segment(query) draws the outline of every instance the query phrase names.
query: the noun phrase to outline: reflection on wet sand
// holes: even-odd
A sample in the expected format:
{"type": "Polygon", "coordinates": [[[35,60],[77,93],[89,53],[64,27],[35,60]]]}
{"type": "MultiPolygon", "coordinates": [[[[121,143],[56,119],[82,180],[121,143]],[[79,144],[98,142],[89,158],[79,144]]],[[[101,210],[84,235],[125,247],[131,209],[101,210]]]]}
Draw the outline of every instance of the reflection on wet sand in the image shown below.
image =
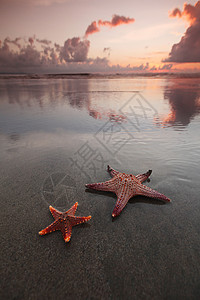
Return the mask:
{"type": "Polygon", "coordinates": [[[101,101],[99,97],[100,93],[104,93],[109,94],[108,97],[107,104],[108,104],[116,91],[90,91],[90,79],[80,80],[42,80],[42,78],[39,82],[31,80],[21,81],[17,83],[13,83],[9,81],[0,86],[1,102],[4,98],[9,104],[18,104],[21,108],[28,107],[33,107],[37,105],[43,110],[47,107],[55,107],[61,105],[69,104],[71,107],[81,109],[79,110],[86,109],[91,117],[97,119],[101,119],[105,118],[111,121],[121,123],[127,118],[121,114],[119,114],[112,108],[105,107],[105,109],[97,104],[94,100],[95,98],[101,101]]]}
{"type": "Polygon", "coordinates": [[[89,94],[87,98],[84,93],[88,94],[88,85],[87,81],[84,81],[84,85],[80,80],[49,80],[49,81],[41,79],[42,80],[25,80],[23,81],[21,80],[13,82],[8,80],[3,82],[0,86],[1,102],[4,98],[8,103],[13,104],[17,103],[22,107],[28,106],[31,107],[36,105],[39,105],[42,110],[46,106],[53,106],[63,104],[68,100],[71,106],[75,106],[81,108],[88,105],[89,99],[89,94]],[[83,93],[76,92],[81,90],[83,93]]]}
{"type": "MultiPolygon", "coordinates": [[[[111,121],[120,123],[126,120],[126,118],[123,114],[117,113],[122,103],[121,101],[118,108],[115,102],[115,99],[120,99],[118,91],[111,89],[108,83],[105,87],[104,85],[105,90],[98,90],[99,85],[91,81],[91,79],[81,79],[73,80],[57,79],[23,80],[19,80],[11,81],[9,80],[1,82],[0,89],[1,101],[5,100],[11,104],[19,104],[21,108],[28,107],[33,107],[37,105],[43,110],[47,107],[51,107],[53,108],[67,104],[74,108],[87,111],[90,116],[96,119],[107,119],[111,121]]],[[[176,128],[180,126],[184,127],[188,125],[193,117],[200,113],[200,79],[192,79],[176,78],[174,79],[167,79],[163,98],[169,102],[170,112],[164,116],[159,115],[159,119],[155,119],[155,125],[160,126],[167,127],[171,126],[176,128]]],[[[122,94],[129,91],[125,90],[122,94]]]]}
{"type": "Polygon", "coordinates": [[[188,83],[188,79],[184,81],[183,79],[181,80],[175,79],[177,80],[170,80],[170,85],[167,86],[164,92],[164,99],[169,101],[170,111],[168,115],[162,118],[162,125],[165,126],[175,126],[173,127],[183,126],[183,127],[187,126],[196,115],[200,113],[200,90],[197,83],[195,86],[194,83],[190,85],[188,83]]]}

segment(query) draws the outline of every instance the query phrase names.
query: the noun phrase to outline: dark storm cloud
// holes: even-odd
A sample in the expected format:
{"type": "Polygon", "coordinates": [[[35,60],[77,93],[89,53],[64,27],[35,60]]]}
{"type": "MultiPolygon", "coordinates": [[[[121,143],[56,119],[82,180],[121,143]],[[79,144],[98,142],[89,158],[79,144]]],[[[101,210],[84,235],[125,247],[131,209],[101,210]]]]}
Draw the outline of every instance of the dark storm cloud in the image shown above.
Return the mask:
{"type": "Polygon", "coordinates": [[[179,43],[173,45],[170,54],[169,52],[169,57],[164,60],[164,62],[177,62],[181,63],[190,62],[200,62],[200,1],[198,1],[194,6],[189,4],[185,4],[182,12],[180,9],[176,8],[170,13],[170,17],[174,17],[185,18],[189,21],[190,25],[181,39],[179,43]]]}

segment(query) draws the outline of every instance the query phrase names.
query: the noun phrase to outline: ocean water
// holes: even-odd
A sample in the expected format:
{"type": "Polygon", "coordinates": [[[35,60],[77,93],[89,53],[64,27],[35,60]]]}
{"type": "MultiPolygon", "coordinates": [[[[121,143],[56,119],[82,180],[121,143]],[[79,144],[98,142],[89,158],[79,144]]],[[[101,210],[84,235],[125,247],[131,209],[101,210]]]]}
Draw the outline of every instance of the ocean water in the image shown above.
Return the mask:
{"type": "Polygon", "coordinates": [[[71,296],[84,299],[113,299],[124,299],[135,296],[139,299],[199,299],[200,260],[199,256],[200,236],[200,186],[200,78],[162,78],[134,77],[90,78],[82,76],[69,78],[39,78],[35,79],[21,78],[0,79],[0,158],[1,170],[0,175],[2,234],[4,251],[1,257],[3,264],[7,266],[4,275],[4,290],[11,299],[15,294],[24,299],[30,296],[48,295],[47,287],[52,293],[57,293],[59,286],[61,298],[65,296],[66,290],[70,289],[71,296]],[[141,197],[137,197],[129,202],[119,217],[113,223],[111,215],[116,199],[115,195],[108,193],[92,192],[85,190],[85,183],[105,181],[109,179],[109,174],[105,171],[108,164],[120,171],[136,175],[153,169],[150,182],[144,183],[171,198],[173,203],[163,205],[158,201],[141,197]],[[52,221],[48,208],[50,204],[62,210],[68,210],[75,201],[79,202],[79,215],[92,215],[91,226],[85,226],[73,229],[72,239],[69,245],[65,245],[60,233],[42,237],[37,236],[37,232],[52,221]],[[42,279],[37,291],[37,274],[48,274],[53,267],[55,271],[46,283],[42,279]],[[35,258],[39,255],[44,261],[49,258],[51,265],[46,266],[35,258]],[[63,274],[57,283],[56,279],[60,264],[63,274]],[[72,271],[74,265],[78,273],[79,280],[72,271]],[[27,274],[31,280],[24,288],[27,274]],[[67,258],[68,271],[64,266],[67,258]],[[70,275],[73,281],[65,280],[70,275]],[[53,284],[56,290],[50,289],[53,284]]]}

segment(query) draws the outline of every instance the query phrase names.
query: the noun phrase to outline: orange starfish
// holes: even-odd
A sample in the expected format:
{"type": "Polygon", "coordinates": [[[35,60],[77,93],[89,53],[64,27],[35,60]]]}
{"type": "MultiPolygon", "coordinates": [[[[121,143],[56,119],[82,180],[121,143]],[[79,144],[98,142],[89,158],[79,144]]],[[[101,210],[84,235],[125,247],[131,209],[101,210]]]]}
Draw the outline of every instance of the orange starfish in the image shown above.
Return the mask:
{"type": "Polygon", "coordinates": [[[126,205],[130,198],[137,195],[141,195],[165,201],[166,202],[172,201],[164,195],[142,184],[150,175],[152,173],[152,169],[143,174],[140,174],[136,176],[129,174],[121,173],[108,166],[107,169],[110,173],[113,178],[110,180],[105,182],[99,183],[86,184],[86,187],[92,189],[97,190],[114,192],[117,196],[117,201],[112,214],[112,218],[118,216],[126,205]]]}
{"type": "Polygon", "coordinates": [[[72,227],[79,224],[84,223],[91,219],[91,216],[85,217],[81,217],[75,216],[75,213],[78,205],[77,201],[69,210],[65,212],[61,212],[51,206],[49,206],[49,208],[55,220],[54,222],[44,229],[39,232],[40,235],[44,235],[48,233],[50,233],[54,231],[59,230],[61,231],[65,242],[69,242],[71,237],[72,231],[72,227]]]}

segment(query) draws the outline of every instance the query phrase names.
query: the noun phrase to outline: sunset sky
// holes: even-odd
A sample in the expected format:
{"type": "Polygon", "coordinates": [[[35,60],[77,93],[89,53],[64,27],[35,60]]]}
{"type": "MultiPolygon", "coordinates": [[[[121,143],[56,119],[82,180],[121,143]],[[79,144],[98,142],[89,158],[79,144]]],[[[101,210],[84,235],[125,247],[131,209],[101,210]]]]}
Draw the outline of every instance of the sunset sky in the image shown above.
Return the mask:
{"type": "Polygon", "coordinates": [[[45,73],[90,72],[153,72],[180,71],[193,72],[200,71],[200,1],[165,0],[125,0],[121,1],[113,0],[32,0],[0,0],[0,73],[6,72],[45,73]]]}

